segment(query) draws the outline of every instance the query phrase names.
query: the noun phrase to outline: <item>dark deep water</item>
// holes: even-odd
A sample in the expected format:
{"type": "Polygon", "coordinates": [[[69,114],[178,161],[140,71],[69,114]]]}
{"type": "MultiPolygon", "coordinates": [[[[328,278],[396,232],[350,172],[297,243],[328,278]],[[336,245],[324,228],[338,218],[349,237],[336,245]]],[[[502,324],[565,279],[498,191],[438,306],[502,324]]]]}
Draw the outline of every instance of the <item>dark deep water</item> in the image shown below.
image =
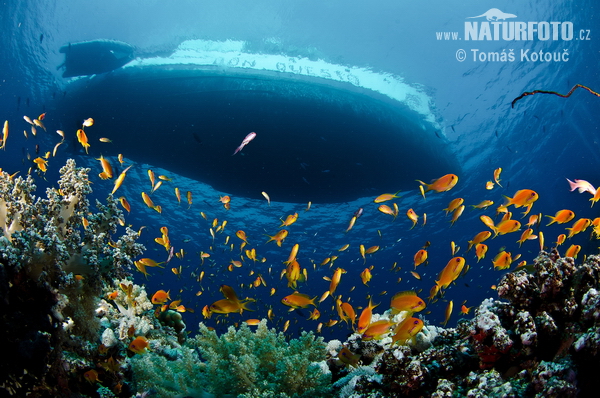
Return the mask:
{"type": "MultiPolygon", "coordinates": [[[[185,1],[175,5],[154,1],[136,5],[136,13],[120,2],[93,4],[63,1],[51,6],[12,1],[1,3],[0,116],[12,126],[5,151],[0,151],[0,168],[11,173],[36,167],[30,160],[53,149],[60,139],[55,130],[64,130],[66,138],[44,174],[34,171],[39,193],[56,181],[59,167],[70,157],[91,170],[95,198],[104,200],[115,184],[95,177],[102,170],[95,158],[108,157],[117,173],[133,164],[116,196],[125,196],[133,206],[125,221],[135,229],[146,227],[139,241],[147,247],[146,257],[165,262],[168,253],[154,241],[166,225],[175,251],[185,250],[183,259],[175,258],[164,269],[153,267],[147,280],[134,270],[135,282],[145,285],[149,295],[162,288],[196,312],[183,314],[188,330],[195,333],[203,307],[221,298],[219,285],[232,285],[240,297],[254,297],[253,312],[212,318],[205,323],[221,331],[248,318],[265,318],[270,308],[276,314],[270,324],[280,329],[288,319],[292,336],[338,317],[331,298],[319,305],[321,320],[306,320],[312,308],[290,312],[279,301],[292,291],[279,276],[293,244],[300,244],[298,261],[309,277],[297,290],[317,299],[330,287],[327,280],[338,266],[346,270],[336,293],[356,307],[365,307],[370,296],[385,309],[395,292],[415,289],[424,298],[451,256],[450,243],[455,242],[471,269],[420,315],[434,326],[442,323],[448,300],[455,306],[448,327],[461,318],[460,305],[477,306],[484,298],[497,296],[492,287],[506,271],[494,270],[491,259],[502,249],[519,255],[530,264],[539,251],[539,240],[516,243],[522,230],[488,240],[488,256],[478,263],[472,252],[466,253],[467,241],[486,228],[478,218],[484,213],[497,221],[495,207],[521,189],[533,189],[540,195],[530,214],[554,215],[560,209],[571,209],[578,217],[597,218],[599,206],[590,207],[590,194],[570,192],[566,179],[583,179],[600,186],[599,98],[580,89],[569,98],[540,94],[523,98],[511,109],[511,101],[523,92],[539,89],[565,93],[578,83],[600,91],[597,5],[591,2],[535,2],[528,6],[516,1],[450,3],[437,1],[424,5],[389,2],[377,6],[358,3],[298,4],[291,2],[255,4],[241,7],[185,1]],[[464,22],[492,7],[515,13],[522,21],[573,21],[575,38],[571,41],[436,40],[436,32],[463,31],[464,22]],[[72,80],[62,78],[60,47],[70,43],[98,39],[120,40],[136,47],[134,64],[109,73],[72,80]],[[284,57],[288,69],[235,68],[225,62],[233,56],[218,45],[202,51],[224,52],[221,60],[194,70],[194,66],[152,65],[151,59],[167,60],[186,40],[245,42],[242,52],[262,59],[284,57]],[[352,72],[369,72],[369,80],[357,85],[348,80],[312,76],[288,65],[321,61],[352,72]],[[449,192],[420,195],[416,179],[430,181],[450,172],[459,175],[459,183],[449,192]],[[140,194],[151,190],[147,169],[171,178],[151,195],[163,210],[160,215],[143,204],[140,194]],[[230,272],[226,267],[242,255],[237,230],[243,230],[260,258],[230,272]],[[395,219],[378,211],[375,196],[399,191],[399,214],[395,219]],[[30,130],[22,115],[33,117],[45,112],[48,131],[26,139],[20,130],[30,130]],[[296,212],[298,216],[281,248],[265,241],[280,230],[281,220],[296,212]],[[519,56],[540,51],[562,54],[568,50],[568,60],[538,63],[519,56]],[[453,226],[443,210],[452,199],[462,197],[467,208],[453,226]],[[74,133],[88,116],[96,120],[87,130],[91,145],[88,155],[77,141],[74,133]],[[514,52],[516,61],[473,60],[474,50],[481,52],[514,52]],[[379,82],[399,80],[408,94],[393,97],[377,90],[379,82]],[[416,268],[420,280],[411,274],[414,254],[429,241],[429,263],[416,268]],[[501,186],[484,189],[497,167],[502,167],[501,186]],[[258,136],[235,156],[230,155],[251,130],[258,136]],[[358,275],[371,264],[373,279],[366,287],[358,275]],[[414,230],[405,214],[410,207],[421,217],[414,230]],[[470,208],[488,198],[496,203],[485,211],[470,208]],[[381,248],[363,260],[358,246],[381,248]],[[365,209],[352,230],[345,232],[355,211],[365,209]],[[232,208],[226,211],[218,199],[230,194],[232,208]],[[249,287],[259,273],[267,286],[249,287]],[[458,49],[466,50],[465,62],[456,61],[458,49]],[[339,256],[333,264],[319,265],[332,256],[339,256]],[[176,186],[183,195],[180,204],[174,195],[176,186]],[[185,194],[192,191],[192,204],[188,206],[185,194]],[[182,266],[180,278],[170,270],[182,266]],[[224,232],[214,232],[227,219],[224,232]],[[98,142],[100,137],[108,137],[113,143],[98,142]],[[269,193],[270,206],[260,192],[269,193]],[[116,155],[125,155],[121,166],[116,155]],[[200,253],[211,254],[201,261],[200,253]]],[[[591,229],[568,240],[559,250],[563,253],[572,243],[583,246],[578,258],[598,252],[597,241],[589,238],[591,229]]],[[[352,330],[343,322],[321,331],[325,339],[344,339],[352,330]]],[[[541,225],[549,248],[569,224],[547,226],[546,216],[541,225]]],[[[521,209],[513,209],[513,217],[525,224],[521,209]]]]}

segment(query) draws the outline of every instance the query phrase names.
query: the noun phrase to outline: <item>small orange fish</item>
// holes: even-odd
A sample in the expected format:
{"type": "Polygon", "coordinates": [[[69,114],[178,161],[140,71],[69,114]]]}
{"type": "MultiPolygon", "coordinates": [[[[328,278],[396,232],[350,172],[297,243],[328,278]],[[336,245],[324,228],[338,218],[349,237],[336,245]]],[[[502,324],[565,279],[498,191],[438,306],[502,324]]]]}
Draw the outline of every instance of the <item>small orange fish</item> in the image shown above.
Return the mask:
{"type": "Polygon", "coordinates": [[[495,228],[495,236],[515,232],[519,230],[521,226],[520,222],[516,220],[510,219],[509,219],[499,223],[495,228]]]}
{"type": "Polygon", "coordinates": [[[471,249],[473,245],[476,245],[485,241],[486,240],[491,237],[492,233],[489,231],[483,231],[479,233],[472,239],[473,240],[468,241],[468,246],[467,253],[471,249]]]}
{"type": "Polygon", "coordinates": [[[115,180],[115,184],[113,189],[111,193],[114,195],[114,194],[116,191],[122,184],[126,176],[127,171],[133,166],[131,165],[126,168],[126,169],[122,171],[118,178],[115,180]]]}
{"type": "Polygon", "coordinates": [[[412,313],[422,311],[426,307],[425,303],[422,299],[418,297],[416,292],[412,291],[404,291],[398,293],[392,297],[390,306],[393,314],[396,314],[403,311],[408,311],[412,313]]]}
{"type": "Polygon", "coordinates": [[[361,272],[360,276],[362,281],[364,285],[368,286],[368,283],[372,278],[371,270],[373,269],[373,266],[366,268],[361,272]]]}
{"type": "Polygon", "coordinates": [[[418,221],[419,216],[416,214],[412,208],[410,208],[407,212],[406,214],[410,221],[411,220],[413,223],[411,229],[415,227],[418,221]]]}
{"type": "Polygon", "coordinates": [[[240,239],[247,244],[248,244],[247,239],[246,233],[242,230],[240,230],[236,232],[236,236],[240,239]]]}
{"type": "Polygon", "coordinates": [[[103,179],[112,179],[113,177],[113,170],[112,166],[108,160],[106,159],[101,155],[101,157],[95,160],[99,160],[101,164],[103,171],[104,172],[100,173],[100,177],[103,179]]]}
{"type": "Polygon", "coordinates": [[[149,347],[149,341],[143,336],[138,336],[130,343],[128,347],[130,351],[131,351],[137,354],[142,354],[146,352],[146,351],[149,347]]]}
{"type": "Polygon", "coordinates": [[[502,186],[500,183],[500,175],[502,171],[502,168],[499,168],[495,169],[493,174],[495,183],[502,187],[502,186]]]}
{"type": "Polygon", "coordinates": [[[527,240],[537,239],[536,238],[538,237],[535,235],[533,235],[533,229],[531,228],[527,228],[522,234],[520,238],[517,242],[518,244],[519,242],[519,247],[521,247],[522,243],[527,240]]]}
{"type": "Polygon", "coordinates": [[[451,226],[453,225],[462,214],[465,208],[465,206],[464,205],[460,205],[457,209],[454,210],[451,221],[451,226]]]}
{"type": "Polygon", "coordinates": [[[447,323],[449,320],[451,316],[453,309],[453,302],[454,301],[450,300],[446,308],[445,313],[445,319],[443,323],[443,326],[446,327],[447,323]]]}
{"type": "Polygon", "coordinates": [[[360,333],[364,332],[371,322],[372,314],[372,310],[379,305],[373,305],[370,297],[369,302],[369,303],[367,307],[363,309],[359,318],[356,331],[360,333]]]}
{"type": "Polygon", "coordinates": [[[482,215],[481,217],[480,215],[480,219],[484,224],[495,232],[496,228],[494,224],[494,222],[490,217],[486,215],[482,215]]]}
{"type": "Polygon", "coordinates": [[[564,234],[560,234],[557,238],[556,245],[557,247],[561,245],[565,242],[566,238],[566,235],[564,234]]]}
{"type": "Polygon", "coordinates": [[[571,228],[566,228],[569,232],[568,238],[570,238],[575,235],[579,233],[583,232],[591,225],[592,221],[591,219],[585,218],[581,218],[575,222],[571,228]]]}
{"type": "Polygon", "coordinates": [[[388,206],[383,204],[378,207],[378,209],[379,211],[385,214],[393,216],[395,221],[395,219],[397,215],[397,213],[388,206]]]}
{"type": "Polygon", "coordinates": [[[413,339],[422,329],[425,323],[420,319],[412,317],[407,317],[394,328],[392,339],[392,344],[398,343],[401,344],[405,344],[409,340],[413,339]]]}
{"type": "Polygon", "coordinates": [[[334,272],[334,273],[331,279],[329,291],[330,295],[334,296],[333,295],[336,289],[340,282],[342,274],[346,273],[347,272],[343,269],[338,267],[334,272]]]}
{"type": "Polygon", "coordinates": [[[77,131],[77,137],[78,141],[84,148],[86,152],[87,155],[88,153],[88,149],[90,146],[87,136],[84,131],[85,130],[80,129],[78,130],[77,131]]]}
{"type": "Polygon", "coordinates": [[[463,304],[461,307],[461,313],[464,315],[468,315],[470,311],[473,308],[471,307],[467,307],[463,304]]]}
{"type": "Polygon", "coordinates": [[[378,196],[378,197],[374,199],[374,203],[380,203],[391,200],[396,198],[400,198],[401,197],[396,195],[401,191],[398,191],[394,194],[386,193],[378,196]]]}
{"type": "Polygon", "coordinates": [[[282,220],[282,224],[279,226],[280,228],[284,226],[289,226],[296,222],[298,218],[298,213],[294,213],[293,215],[288,215],[285,221],[282,220]]]}
{"type": "Polygon", "coordinates": [[[48,162],[44,159],[40,157],[37,158],[32,161],[36,164],[39,170],[45,173],[47,170],[47,164],[48,162]]]}
{"type": "Polygon", "coordinates": [[[483,200],[483,201],[476,205],[470,205],[474,208],[481,209],[486,209],[490,206],[494,204],[494,202],[490,200],[483,200]]]}
{"type": "Polygon", "coordinates": [[[295,309],[300,308],[306,308],[311,305],[316,306],[314,300],[317,298],[315,297],[311,299],[308,295],[299,293],[295,291],[294,293],[285,297],[281,301],[282,303],[295,309]]]}
{"type": "Polygon", "coordinates": [[[502,270],[510,268],[510,266],[513,261],[512,256],[510,252],[502,251],[501,252],[497,254],[493,260],[493,265],[495,269],[502,270]]]}
{"type": "Polygon", "coordinates": [[[288,235],[289,232],[286,230],[280,230],[278,233],[273,236],[266,235],[270,238],[266,243],[273,241],[275,241],[277,245],[277,246],[281,247],[282,243],[288,235]]]}
{"type": "Polygon", "coordinates": [[[556,212],[555,216],[545,216],[553,220],[546,226],[548,226],[554,223],[562,224],[570,221],[575,217],[575,213],[573,211],[564,209],[565,210],[560,210],[556,212]]]}
{"type": "Polygon", "coordinates": [[[354,226],[357,219],[357,217],[355,216],[353,216],[350,221],[348,227],[345,232],[348,233],[354,226]]]}
{"type": "Polygon", "coordinates": [[[494,182],[490,181],[487,181],[485,187],[486,190],[492,190],[494,187],[494,182]]]}
{"type": "Polygon", "coordinates": [[[414,261],[414,266],[416,270],[417,266],[427,261],[428,257],[428,253],[425,249],[421,249],[415,254],[413,259],[414,261]]]}
{"type": "Polygon", "coordinates": [[[435,283],[442,288],[447,288],[453,281],[457,279],[465,265],[465,259],[462,257],[455,257],[451,259],[440,273],[439,278],[435,283]]]}
{"type": "Polygon", "coordinates": [[[569,257],[576,258],[578,254],[581,249],[581,246],[579,245],[571,245],[567,250],[565,254],[565,257],[569,257]]]}
{"type": "Polygon", "coordinates": [[[82,124],[83,127],[91,127],[94,123],[94,119],[92,118],[88,118],[84,120],[82,124]]]}
{"type": "Polygon", "coordinates": [[[153,295],[151,300],[152,304],[159,304],[161,305],[166,303],[166,301],[170,299],[169,292],[167,292],[163,290],[159,290],[153,295]]]}
{"type": "Polygon", "coordinates": [[[504,205],[506,207],[513,205],[517,208],[523,206],[527,207],[527,209],[524,213],[524,215],[528,214],[535,201],[538,201],[539,195],[535,191],[527,189],[523,189],[516,192],[512,198],[505,196],[506,201],[504,205]]]}
{"type": "Polygon", "coordinates": [[[464,203],[464,199],[462,198],[454,198],[449,204],[447,208],[443,209],[446,213],[447,216],[448,214],[449,213],[454,211],[458,208],[464,203]]]}
{"type": "Polygon", "coordinates": [[[84,379],[87,381],[92,384],[99,382],[99,375],[97,371],[93,369],[91,369],[83,374],[84,379]]]}
{"type": "Polygon", "coordinates": [[[457,184],[458,180],[458,176],[454,174],[447,174],[435,180],[430,184],[424,182],[419,180],[417,180],[421,185],[426,187],[424,193],[432,190],[438,192],[444,192],[449,190],[453,188],[457,184]]]}
{"type": "Polygon", "coordinates": [[[382,319],[369,325],[364,331],[362,335],[362,339],[366,341],[376,339],[378,340],[382,338],[385,333],[386,335],[395,324],[391,321],[386,319],[382,319]]]}

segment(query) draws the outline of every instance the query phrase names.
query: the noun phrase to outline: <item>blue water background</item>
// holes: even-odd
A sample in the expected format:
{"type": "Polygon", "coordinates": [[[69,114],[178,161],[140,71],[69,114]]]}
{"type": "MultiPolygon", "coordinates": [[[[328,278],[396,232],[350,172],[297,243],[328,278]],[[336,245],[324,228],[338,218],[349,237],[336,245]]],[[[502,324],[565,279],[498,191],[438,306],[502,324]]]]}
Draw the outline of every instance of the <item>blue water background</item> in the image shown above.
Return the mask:
{"type": "MultiPolygon", "coordinates": [[[[164,262],[167,252],[153,241],[162,226],[168,226],[172,245],[187,252],[183,260],[174,259],[165,270],[152,269],[149,280],[135,272],[136,282],[145,284],[150,294],[162,287],[197,312],[183,314],[189,330],[195,332],[202,307],[222,298],[217,288],[222,284],[232,285],[241,297],[255,297],[254,312],[213,318],[205,322],[219,329],[244,319],[265,317],[269,307],[275,312],[274,325],[280,328],[287,319],[292,320],[288,333],[316,329],[317,323],[338,318],[330,298],[319,306],[321,320],[307,322],[308,310],[289,313],[279,300],[292,292],[279,277],[293,243],[300,243],[299,263],[308,270],[309,280],[298,289],[311,296],[319,296],[330,287],[324,276],[330,277],[337,266],[347,270],[336,293],[358,308],[366,305],[369,293],[382,312],[395,292],[416,289],[425,298],[441,270],[451,257],[450,242],[455,241],[472,269],[448,289],[443,299],[427,307],[424,319],[437,326],[443,319],[448,299],[456,306],[448,326],[456,325],[463,300],[470,307],[495,294],[491,288],[505,272],[492,269],[491,258],[503,247],[530,263],[540,248],[537,240],[516,244],[521,232],[490,239],[488,257],[477,264],[472,252],[464,254],[469,239],[486,228],[477,218],[482,214],[494,216],[494,207],[484,211],[468,209],[452,228],[442,210],[453,198],[462,197],[468,205],[489,199],[501,204],[503,195],[512,196],[518,189],[534,189],[541,196],[531,212],[552,215],[564,207],[575,211],[578,217],[597,218],[600,205],[590,209],[589,194],[570,193],[565,178],[589,180],[595,186],[600,185],[598,118],[600,99],[580,89],[568,99],[545,95],[528,96],[511,109],[510,102],[525,90],[544,89],[565,93],[577,82],[599,91],[598,7],[594,2],[539,1],[528,4],[516,1],[430,1],[425,4],[392,1],[268,2],[146,1],[58,2],[9,1],[0,4],[1,49],[0,56],[0,119],[11,121],[11,132],[6,151],[0,151],[0,168],[24,174],[32,164],[26,158],[27,153],[51,151],[60,138],[53,132],[59,128],[74,134],[75,120],[61,120],[49,112],[45,121],[50,132],[25,140],[20,130],[29,128],[21,116],[35,117],[46,110],[45,105],[68,89],[57,68],[64,60],[58,49],[66,43],[103,38],[125,41],[137,47],[141,56],[168,54],[186,39],[244,40],[259,52],[323,58],[330,62],[396,74],[427,91],[452,151],[463,167],[458,185],[450,192],[429,195],[424,202],[417,189],[402,193],[398,220],[379,213],[372,196],[349,203],[315,205],[305,213],[306,203],[292,204],[233,198],[230,212],[223,209],[218,200],[225,193],[147,165],[135,164],[118,194],[128,197],[133,209],[126,219],[136,230],[145,225],[140,241],[148,247],[147,256],[164,262]],[[460,42],[436,40],[435,32],[462,31],[465,17],[479,15],[493,7],[518,15],[522,21],[572,21],[577,35],[580,29],[590,29],[590,41],[460,42]],[[483,51],[569,51],[569,62],[476,62],[471,59],[471,48],[483,51]],[[236,230],[244,230],[264,263],[247,263],[232,272],[226,269],[231,259],[240,259],[236,230]],[[150,190],[146,170],[152,167],[156,173],[174,177],[154,194],[153,200],[164,207],[160,216],[142,204],[140,192],[150,190]],[[299,216],[282,248],[266,243],[265,234],[276,234],[281,219],[297,211],[299,216]],[[419,266],[420,281],[411,276],[413,255],[429,240],[429,264],[419,266]],[[420,214],[427,213],[427,225],[413,228],[403,213],[411,207],[420,214]],[[208,229],[213,219],[229,221],[224,233],[213,242],[208,229]],[[173,187],[195,194],[192,206],[176,204],[173,187]],[[496,167],[503,167],[501,186],[489,191],[483,189],[496,167]],[[382,247],[364,262],[358,251],[359,244],[382,247]],[[359,272],[373,264],[373,279],[366,288],[360,281],[359,272]],[[344,233],[352,214],[362,206],[364,213],[350,233],[344,233]],[[266,279],[267,287],[245,288],[259,273],[266,279]],[[330,255],[340,255],[333,268],[318,265],[330,255]],[[462,47],[469,57],[458,63],[455,54],[462,47]],[[223,243],[227,234],[236,246],[232,253],[223,243]],[[184,272],[179,279],[169,269],[182,265],[184,272]],[[200,266],[199,251],[208,252],[212,255],[200,266]],[[201,284],[190,273],[207,272],[201,284]],[[348,242],[351,247],[343,253],[336,250],[348,242]],[[402,270],[389,271],[396,261],[402,270]],[[270,287],[277,287],[276,295],[269,296],[270,287]]],[[[37,178],[39,195],[47,184],[55,185],[58,168],[68,156],[93,168],[94,198],[104,200],[114,184],[97,178],[99,150],[88,157],[72,142],[52,160],[45,180],[37,178]]],[[[583,245],[578,261],[586,254],[597,253],[597,240],[589,240],[589,230],[561,246],[561,254],[572,243],[583,245]]],[[[351,329],[343,324],[323,329],[325,338],[343,338],[351,329]]],[[[565,226],[543,227],[547,246],[551,246],[565,226]]],[[[155,145],[138,132],[122,132],[141,135],[139,145],[155,145]]],[[[381,170],[381,174],[403,172],[399,170],[381,170]]],[[[427,181],[440,176],[421,176],[427,181]]]]}

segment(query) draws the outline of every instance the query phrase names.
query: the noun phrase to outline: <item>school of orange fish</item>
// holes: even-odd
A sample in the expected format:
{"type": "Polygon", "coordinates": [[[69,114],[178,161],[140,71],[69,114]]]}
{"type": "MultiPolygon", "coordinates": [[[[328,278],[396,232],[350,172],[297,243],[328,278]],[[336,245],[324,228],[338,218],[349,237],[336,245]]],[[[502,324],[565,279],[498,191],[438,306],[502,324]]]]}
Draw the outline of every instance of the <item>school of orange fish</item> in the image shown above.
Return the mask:
{"type": "MultiPolygon", "coordinates": [[[[380,247],[359,245],[359,253],[366,267],[359,271],[333,267],[339,256],[331,254],[319,264],[311,260],[310,266],[302,266],[302,252],[299,243],[293,243],[286,262],[253,268],[254,263],[266,263],[267,259],[260,255],[261,245],[251,246],[249,241],[259,242],[256,236],[249,238],[244,230],[236,230],[235,235],[239,240],[235,244],[227,234],[223,245],[229,248],[233,258],[226,268],[229,272],[242,267],[250,268],[249,275],[256,278],[250,283],[234,287],[223,284],[218,286],[224,298],[203,306],[202,313],[206,319],[216,316],[216,322],[236,323],[241,320],[250,325],[257,325],[260,320],[244,318],[246,311],[252,311],[257,297],[239,298],[236,290],[267,287],[267,282],[259,270],[270,274],[280,267],[280,278],[286,285],[282,286],[275,280],[270,288],[270,296],[281,294],[281,308],[267,308],[267,319],[280,323],[284,332],[288,329],[291,320],[285,314],[276,316],[276,312],[291,311],[313,307],[307,319],[318,321],[316,331],[345,322],[351,330],[360,334],[364,340],[378,339],[391,332],[393,341],[402,344],[413,338],[423,328],[423,320],[412,316],[426,308],[425,300],[419,297],[420,291],[409,290],[396,293],[381,312],[388,308],[393,315],[404,311],[409,314],[397,323],[388,318],[372,322],[373,310],[380,304],[373,304],[373,295],[368,295],[363,306],[350,298],[344,300],[336,291],[345,274],[355,273],[367,287],[373,276],[374,265],[366,266],[367,256],[379,251],[380,247]],[[323,277],[329,284],[319,299],[301,293],[304,284],[308,282],[310,267],[315,270],[333,269],[331,276],[323,277]],[[330,318],[324,322],[319,321],[324,310],[329,310],[330,318]],[[326,304],[329,297],[334,301],[332,305],[326,304]],[[241,317],[228,317],[239,313],[241,317]],[[286,293],[277,293],[287,288],[286,293]]],[[[530,215],[525,224],[513,218],[511,207],[524,208],[523,217],[528,216],[540,196],[532,189],[520,189],[494,208],[497,221],[488,215],[480,215],[483,231],[475,233],[461,257],[459,245],[450,242],[451,256],[446,265],[440,269],[428,296],[428,302],[435,302],[460,278],[471,269],[465,256],[473,249],[477,263],[485,259],[489,247],[484,242],[499,235],[512,234],[524,230],[516,241],[520,247],[528,240],[538,240],[540,250],[547,248],[542,227],[542,213],[530,215]]],[[[575,218],[575,213],[568,209],[560,209],[553,215],[545,215],[551,220],[547,225],[573,223],[557,236],[551,247],[559,247],[572,237],[594,227],[590,238],[600,238],[600,218],[575,218]]],[[[210,259],[216,239],[224,233],[228,221],[210,220],[204,212],[199,213],[208,223],[213,245],[198,253],[200,264],[194,271],[185,270],[181,265],[170,269],[177,277],[193,278],[201,287],[195,296],[201,296],[205,288],[202,283],[207,270],[202,269],[205,259],[210,259]]],[[[162,263],[146,257],[135,260],[136,269],[147,278],[152,277],[147,268],[164,267],[175,257],[181,260],[186,254],[183,249],[175,250],[171,243],[168,227],[159,227],[160,235],[153,240],[167,251],[168,259],[162,263]]],[[[125,182],[127,173],[133,165],[125,167],[123,155],[119,154],[117,158],[123,169],[117,177],[109,159],[99,156],[99,179],[114,180],[113,196],[125,182]]],[[[425,202],[428,192],[441,193],[452,191],[460,178],[454,174],[447,174],[429,183],[417,180],[419,191],[425,202]]],[[[184,307],[181,300],[171,300],[170,290],[159,290],[152,294],[151,302],[156,305],[156,313],[163,311],[193,312],[193,304],[184,307]]],[[[300,218],[297,212],[281,219],[280,230],[265,241],[261,240],[260,245],[274,243],[281,248],[286,239],[293,239],[289,228],[300,218]]],[[[149,168],[150,192],[141,192],[142,201],[149,209],[161,213],[163,208],[153,202],[151,195],[172,178],[162,175],[156,176],[149,168]]],[[[395,199],[400,198],[397,192],[383,194],[373,199],[378,211],[396,219],[401,211],[395,199]]],[[[49,158],[55,156],[58,148],[65,141],[65,133],[58,129],[57,134],[63,139],[52,150],[34,159],[28,158],[32,163],[29,172],[46,173],[49,158]]],[[[503,248],[491,259],[494,269],[507,270],[520,258],[521,254],[514,254],[503,248]]],[[[463,198],[449,198],[449,203],[443,210],[446,216],[451,215],[450,226],[458,221],[466,207],[463,198]]],[[[571,190],[590,194],[592,207],[600,198],[600,191],[584,180],[568,181],[571,190]]],[[[417,267],[428,263],[429,242],[415,252],[410,273],[414,278],[422,279],[417,267]]],[[[85,130],[94,125],[94,120],[88,117],[74,135],[87,154],[91,145],[85,130]]],[[[409,208],[405,213],[413,228],[427,223],[427,216],[409,208]]],[[[501,184],[501,167],[489,172],[492,178],[481,188],[490,191],[501,184]]],[[[43,122],[45,113],[34,119],[24,116],[32,135],[36,136],[38,127],[47,130],[43,122]]],[[[130,350],[140,353],[144,351],[148,344],[144,337],[139,337],[130,344],[130,350]]],[[[235,211],[234,199],[229,196],[222,196],[217,199],[226,211],[235,211]]],[[[350,219],[344,233],[349,234],[364,211],[360,208],[350,219]]],[[[4,124],[0,149],[6,150],[9,133],[8,120],[4,124]]],[[[470,206],[475,210],[484,211],[495,204],[491,199],[470,206]]],[[[572,244],[563,255],[576,258],[582,246],[572,244]]],[[[454,303],[449,299],[445,312],[444,326],[452,315],[454,303]]],[[[127,197],[121,196],[117,199],[127,213],[132,210],[127,197]]],[[[178,204],[182,203],[182,192],[175,186],[174,195],[178,204]]],[[[192,192],[188,191],[185,196],[189,210],[192,205],[192,192]]],[[[350,243],[331,251],[340,253],[350,249],[350,243]]],[[[464,301],[459,311],[465,315],[471,310],[464,301]]],[[[116,290],[106,297],[113,301],[120,292],[116,290]]],[[[270,207],[271,200],[267,192],[261,193],[270,207]]],[[[396,272],[401,268],[396,261],[390,270],[396,272]]],[[[524,268],[527,264],[522,260],[515,268],[524,268]]],[[[103,137],[98,142],[111,143],[111,139],[103,137]]],[[[255,133],[249,141],[247,136],[242,147],[255,138],[255,133]]],[[[84,216],[81,227],[89,227],[84,216]]],[[[310,201],[304,211],[312,209],[310,201]]],[[[340,353],[351,358],[352,353],[340,353]]],[[[25,139],[30,134],[24,129],[25,139]]]]}

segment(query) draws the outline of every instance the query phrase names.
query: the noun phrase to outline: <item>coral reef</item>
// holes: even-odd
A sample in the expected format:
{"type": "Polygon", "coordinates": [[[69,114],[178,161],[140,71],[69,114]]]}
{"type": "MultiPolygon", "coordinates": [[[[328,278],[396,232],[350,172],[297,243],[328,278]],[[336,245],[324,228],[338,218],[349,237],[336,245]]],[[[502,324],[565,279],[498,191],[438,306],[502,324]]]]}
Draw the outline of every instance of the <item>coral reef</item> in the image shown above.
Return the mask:
{"type": "Polygon", "coordinates": [[[15,177],[0,171],[0,293],[3,303],[1,317],[4,327],[0,333],[6,348],[3,355],[14,359],[0,364],[0,392],[21,396],[70,396],[89,391],[95,392],[96,388],[82,378],[85,370],[96,367],[93,362],[97,355],[95,344],[99,338],[100,323],[95,314],[97,303],[104,286],[116,278],[126,276],[133,263],[132,258],[142,253],[143,246],[135,242],[138,234],[128,228],[120,238],[113,237],[123,215],[111,195],[105,204],[97,202],[98,211],[93,214],[86,196],[92,192],[88,176],[89,169],[78,168],[71,159],[60,171],[59,188],[47,188],[45,199],[35,195],[36,186],[32,177],[15,177]]]}
{"type": "Polygon", "coordinates": [[[231,326],[228,331],[220,336],[207,328],[204,324],[200,324],[200,332],[194,339],[188,339],[182,346],[173,338],[174,332],[169,339],[163,336],[159,344],[146,354],[133,356],[130,361],[134,376],[135,385],[138,391],[151,391],[160,397],[189,396],[193,397],[214,396],[261,397],[329,397],[331,375],[324,361],[326,353],[324,344],[321,338],[316,338],[310,333],[303,333],[300,338],[287,341],[283,334],[268,328],[264,319],[257,326],[254,332],[244,323],[238,330],[231,326]]]}
{"type": "Polygon", "coordinates": [[[417,396],[449,397],[454,396],[479,397],[497,396],[514,397],[563,397],[588,396],[594,392],[593,373],[600,365],[598,353],[600,330],[600,293],[600,256],[591,256],[582,264],[576,265],[573,258],[561,258],[556,251],[548,253],[542,251],[535,260],[532,273],[522,270],[506,274],[498,285],[499,300],[487,299],[476,309],[474,319],[461,321],[456,329],[424,328],[422,332],[433,331],[436,335],[431,345],[393,346],[384,339],[374,343],[352,338],[345,343],[352,352],[361,355],[362,368],[334,372],[335,385],[343,396],[384,396],[388,397],[417,396]],[[372,371],[365,371],[364,366],[370,367],[372,371]]]}
{"type": "Polygon", "coordinates": [[[206,361],[206,374],[211,381],[209,392],[219,395],[232,394],[248,397],[270,396],[275,397],[300,397],[325,396],[330,387],[330,373],[324,363],[326,352],[322,338],[315,338],[312,333],[303,332],[299,338],[287,342],[283,334],[267,328],[266,320],[262,320],[253,333],[245,323],[238,329],[230,327],[227,333],[220,336],[200,323],[200,332],[191,343],[197,346],[202,358],[206,361]]]}

